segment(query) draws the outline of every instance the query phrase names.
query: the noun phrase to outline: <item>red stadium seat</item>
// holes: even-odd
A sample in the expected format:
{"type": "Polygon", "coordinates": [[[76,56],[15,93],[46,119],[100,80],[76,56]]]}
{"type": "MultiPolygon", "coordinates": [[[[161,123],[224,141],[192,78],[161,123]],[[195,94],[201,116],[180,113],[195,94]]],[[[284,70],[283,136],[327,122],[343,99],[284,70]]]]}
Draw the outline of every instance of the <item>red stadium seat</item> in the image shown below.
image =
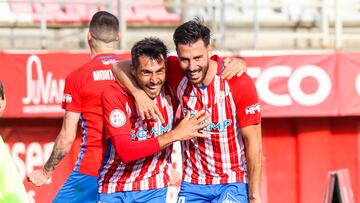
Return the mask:
{"type": "Polygon", "coordinates": [[[135,13],[143,15],[147,17],[147,18],[150,22],[159,23],[178,23],[182,20],[181,19],[180,15],[173,13],[168,12],[164,6],[164,4],[163,0],[157,0],[151,1],[151,5],[149,5],[149,1],[143,0],[134,0],[133,2],[139,5],[139,6],[134,7],[134,11],[135,13]],[[145,5],[143,6],[140,5],[145,5]]]}
{"type": "Polygon", "coordinates": [[[126,21],[130,23],[141,23],[146,22],[147,18],[146,15],[145,15],[142,13],[135,12],[134,9],[130,8],[127,8],[125,12],[126,21]]]}
{"type": "MultiPolygon", "coordinates": [[[[147,21],[147,20],[146,16],[140,13],[135,13],[134,9],[129,7],[130,6],[125,6],[125,17],[127,22],[130,23],[143,23],[147,21]]],[[[112,12],[114,15],[119,16],[119,9],[118,0],[113,0],[112,3],[113,7],[112,12]]]]}
{"type": "Polygon", "coordinates": [[[66,12],[65,5],[62,5],[63,1],[55,0],[48,0],[44,5],[37,3],[34,4],[34,18],[35,22],[39,22],[41,20],[42,10],[42,6],[44,6],[46,17],[47,22],[54,23],[69,23],[80,22],[80,17],[75,13],[70,12],[66,12]]]}
{"type": "Polygon", "coordinates": [[[67,13],[78,16],[80,22],[85,23],[89,22],[91,19],[94,13],[101,10],[105,10],[105,1],[97,1],[91,0],[86,2],[90,4],[79,3],[75,1],[73,1],[67,0],[65,4],[65,9],[66,13],[67,13]]]}
{"type": "MultiPolygon", "coordinates": [[[[10,6],[10,12],[14,13],[19,21],[37,22],[38,23],[41,21],[43,8],[45,13],[46,21],[50,23],[88,23],[91,19],[94,13],[100,10],[105,10],[106,6],[107,0],[88,0],[86,5],[82,1],[60,0],[50,0],[44,1],[44,4],[36,1],[26,0],[28,1],[19,3],[15,0],[9,0],[10,6]]],[[[168,12],[163,5],[163,0],[156,0],[151,2],[151,6],[145,7],[140,6],[144,4],[149,5],[149,2],[144,0],[136,0],[134,3],[140,5],[125,9],[125,17],[127,22],[132,23],[142,23],[146,22],[163,23],[176,23],[180,22],[180,16],[177,14],[168,12]]],[[[118,16],[118,0],[113,0],[111,12],[118,16]]],[[[2,10],[6,10],[6,4],[2,8],[0,4],[0,13],[9,13],[2,10]]],[[[10,18],[10,14],[5,17],[10,18]]],[[[11,22],[11,19],[7,20],[11,22]]]]}
{"type": "Polygon", "coordinates": [[[0,14],[1,12],[0,18],[0,22],[3,23],[14,23],[16,20],[16,15],[12,12],[8,3],[8,2],[4,1],[6,2],[0,2],[0,14]]]}
{"type": "Polygon", "coordinates": [[[31,3],[31,1],[25,2],[18,2],[15,0],[8,0],[11,11],[16,15],[16,21],[19,22],[33,22],[33,9],[31,3]]]}

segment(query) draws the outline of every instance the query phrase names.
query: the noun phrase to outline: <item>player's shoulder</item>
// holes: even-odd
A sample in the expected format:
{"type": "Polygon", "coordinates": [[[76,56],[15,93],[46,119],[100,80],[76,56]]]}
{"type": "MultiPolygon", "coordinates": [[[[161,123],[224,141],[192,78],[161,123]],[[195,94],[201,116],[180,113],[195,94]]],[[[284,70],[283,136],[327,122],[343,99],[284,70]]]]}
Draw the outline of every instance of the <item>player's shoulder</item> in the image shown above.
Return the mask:
{"type": "Polygon", "coordinates": [[[167,57],[167,60],[168,66],[178,66],[179,64],[179,59],[178,57],[174,55],[171,55],[167,57]]]}
{"type": "Polygon", "coordinates": [[[129,96],[130,97],[129,93],[125,90],[125,88],[120,86],[115,80],[114,83],[113,83],[104,89],[102,93],[102,97],[105,98],[109,98],[116,99],[122,101],[128,100],[129,96]]]}
{"type": "Polygon", "coordinates": [[[68,79],[75,80],[79,80],[85,77],[86,75],[91,73],[91,71],[90,71],[93,66],[92,63],[92,61],[90,61],[86,63],[77,68],[70,73],[66,78],[66,79],[70,80],[68,79]]]}
{"type": "Polygon", "coordinates": [[[240,76],[235,76],[229,80],[228,81],[230,87],[233,86],[237,88],[240,87],[245,87],[251,85],[253,85],[253,81],[249,75],[246,72],[244,73],[240,76]]]}
{"type": "Polygon", "coordinates": [[[113,95],[114,96],[119,92],[123,90],[119,84],[115,81],[113,81],[115,82],[111,84],[105,88],[104,89],[102,93],[104,95],[111,95],[109,96],[113,95]]]}

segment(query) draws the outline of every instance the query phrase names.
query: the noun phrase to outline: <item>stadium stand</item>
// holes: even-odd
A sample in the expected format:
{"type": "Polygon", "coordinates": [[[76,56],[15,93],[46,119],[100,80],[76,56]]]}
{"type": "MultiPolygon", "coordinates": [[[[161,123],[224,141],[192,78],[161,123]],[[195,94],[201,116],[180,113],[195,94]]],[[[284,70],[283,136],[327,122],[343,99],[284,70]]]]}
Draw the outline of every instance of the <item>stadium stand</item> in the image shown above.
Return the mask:
{"type": "Polygon", "coordinates": [[[0,13],[1,13],[0,17],[0,21],[1,23],[5,23],[6,25],[6,23],[11,24],[15,22],[16,21],[16,17],[14,13],[11,10],[9,5],[7,1],[3,2],[0,2],[0,13]]]}
{"type": "Polygon", "coordinates": [[[42,12],[44,12],[45,16],[47,22],[52,23],[70,23],[79,22],[80,20],[80,16],[74,12],[66,12],[64,5],[61,5],[60,1],[54,0],[50,0],[45,3],[47,4],[38,3],[38,2],[33,5],[34,10],[33,14],[34,18],[34,22],[40,22],[42,17],[42,12]]]}
{"type": "MultiPolygon", "coordinates": [[[[112,1],[108,1],[104,0],[100,1],[85,1],[87,2],[64,0],[49,0],[44,2],[27,0],[20,1],[16,0],[10,0],[8,1],[0,1],[0,11],[2,14],[0,17],[0,22],[5,23],[13,23],[18,21],[22,22],[23,21],[36,23],[40,22],[42,17],[46,17],[46,22],[52,24],[61,24],[84,23],[89,22],[93,13],[100,10],[106,10],[106,4],[110,2],[112,4],[107,8],[111,8],[112,12],[118,14],[118,5],[116,0],[112,1]]],[[[135,0],[125,9],[126,15],[126,19],[128,23],[143,23],[147,22],[156,23],[181,23],[181,18],[179,14],[167,12],[163,0],[152,1],[149,5],[149,1],[141,0],[135,0]]]]}
{"type": "MultiPolygon", "coordinates": [[[[258,2],[257,0],[258,7],[257,5],[258,11],[258,19],[260,23],[266,25],[270,24],[275,25],[283,24],[289,21],[286,15],[283,11],[282,9],[274,9],[277,7],[274,7],[273,2],[269,0],[259,0],[258,2]]],[[[244,4],[242,11],[244,18],[250,21],[253,21],[254,17],[255,8],[254,3],[255,5],[255,1],[249,0],[244,0],[240,1],[244,4]]],[[[232,4],[233,4],[237,1],[233,0],[227,0],[230,1],[228,2],[233,1],[232,4]]],[[[231,8],[231,4],[230,3],[229,8],[231,8]]]]}
{"type": "Polygon", "coordinates": [[[33,10],[30,1],[26,2],[27,1],[18,2],[14,0],[9,0],[9,1],[5,3],[8,3],[12,13],[14,13],[16,17],[16,22],[19,23],[32,23],[34,19],[33,18],[33,10]]]}
{"type": "Polygon", "coordinates": [[[105,2],[103,1],[88,1],[88,3],[87,4],[76,2],[74,4],[74,1],[67,0],[64,4],[64,11],[70,15],[76,15],[79,20],[74,22],[82,23],[86,23],[90,21],[93,14],[94,13],[100,10],[106,10],[105,7],[105,2]]]}
{"type": "Polygon", "coordinates": [[[131,2],[137,3],[134,5],[139,5],[137,6],[132,7],[132,8],[136,15],[137,14],[141,14],[146,16],[147,20],[148,20],[153,23],[180,23],[181,19],[179,15],[175,13],[171,13],[167,11],[163,4],[164,4],[163,0],[152,0],[150,5],[148,0],[136,0],[131,2]],[[143,5],[149,5],[144,7],[143,5]]]}
{"type": "MultiPolygon", "coordinates": [[[[341,13],[341,17],[344,24],[344,25],[349,26],[359,26],[360,24],[360,2],[357,0],[348,0],[345,2],[339,1],[340,5],[338,5],[345,8],[346,12],[339,10],[341,13]]],[[[331,0],[324,0],[327,8],[327,14],[328,18],[331,23],[334,23],[336,18],[336,8],[335,1],[331,0]]]]}
{"type": "Polygon", "coordinates": [[[320,14],[319,9],[313,0],[306,0],[300,1],[292,0],[288,0],[287,2],[287,6],[284,6],[284,11],[289,18],[290,21],[295,23],[298,24],[312,24],[320,20],[320,14]]]}
{"type": "MultiPolygon", "coordinates": [[[[202,17],[212,29],[216,39],[225,39],[230,42],[220,42],[223,48],[233,50],[243,48],[247,49],[256,47],[270,49],[285,47],[289,49],[294,48],[319,48],[335,46],[332,39],[336,37],[333,31],[336,24],[336,7],[335,2],[339,3],[338,10],[341,15],[342,36],[337,41],[343,40],[345,45],[355,46],[354,39],[359,41],[356,35],[360,21],[359,0],[314,0],[257,0],[156,0],[152,1],[140,0],[124,1],[125,7],[121,9],[118,4],[120,0],[50,0],[46,1],[36,0],[0,0],[0,35],[10,37],[11,39],[26,38],[27,33],[29,39],[41,30],[41,39],[57,41],[62,40],[59,45],[49,42],[45,48],[52,49],[62,48],[61,43],[74,44],[64,48],[80,49],[85,48],[86,43],[79,41],[83,38],[78,34],[85,34],[86,26],[94,12],[101,10],[107,10],[118,16],[120,10],[125,13],[126,29],[127,34],[126,47],[131,47],[131,43],[144,34],[140,32],[146,31],[147,35],[170,36],[173,29],[180,23],[192,19],[196,16],[202,17]],[[278,37],[282,39],[279,45],[275,44],[274,37],[278,37]],[[307,40],[302,45],[298,46],[298,40],[307,40]],[[322,14],[326,14],[327,18],[322,18],[322,14]],[[34,30],[27,31],[24,29],[31,28],[34,30]],[[45,24],[40,22],[45,18],[45,24]],[[71,38],[71,43],[66,42],[71,38]],[[257,13],[257,21],[254,20],[257,13]],[[79,43],[73,43],[74,39],[79,43]],[[321,40],[327,42],[322,44],[321,40]]],[[[5,49],[14,48],[13,44],[1,39],[0,43],[5,49]]],[[[172,45],[171,38],[164,38],[167,43],[172,45]]],[[[35,44],[32,48],[39,48],[35,44]]]]}

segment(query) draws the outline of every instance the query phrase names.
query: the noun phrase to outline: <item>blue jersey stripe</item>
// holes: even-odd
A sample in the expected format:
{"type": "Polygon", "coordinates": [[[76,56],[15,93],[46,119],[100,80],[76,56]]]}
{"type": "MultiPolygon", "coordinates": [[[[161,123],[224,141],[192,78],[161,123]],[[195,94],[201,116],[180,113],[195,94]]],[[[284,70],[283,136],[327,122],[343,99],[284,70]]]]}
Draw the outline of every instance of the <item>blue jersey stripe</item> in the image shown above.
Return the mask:
{"type": "Polygon", "coordinates": [[[101,165],[103,166],[101,167],[100,167],[99,171],[99,175],[103,170],[101,170],[105,168],[104,167],[107,163],[110,157],[111,150],[112,148],[112,144],[111,139],[108,139],[107,142],[108,142],[107,144],[107,148],[106,153],[104,157],[101,165]]]}
{"type": "Polygon", "coordinates": [[[74,170],[77,171],[78,171],[80,164],[81,161],[84,155],[86,149],[85,145],[87,141],[87,138],[88,130],[86,126],[86,122],[83,117],[82,114],[80,116],[81,126],[83,129],[83,133],[84,131],[83,135],[81,147],[81,152],[79,154],[78,159],[75,166],[74,170]]]}

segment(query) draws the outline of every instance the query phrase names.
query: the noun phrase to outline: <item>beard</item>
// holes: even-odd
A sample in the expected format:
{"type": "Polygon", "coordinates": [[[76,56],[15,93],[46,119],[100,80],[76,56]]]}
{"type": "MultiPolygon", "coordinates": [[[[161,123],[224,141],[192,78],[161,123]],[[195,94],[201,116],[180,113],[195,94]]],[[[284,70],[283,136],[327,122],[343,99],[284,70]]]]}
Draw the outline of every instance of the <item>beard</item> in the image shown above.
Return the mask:
{"type": "Polygon", "coordinates": [[[191,70],[186,71],[186,75],[188,79],[189,79],[191,83],[197,86],[198,86],[202,85],[205,78],[207,74],[209,67],[209,62],[205,65],[207,66],[201,66],[198,68],[194,70],[190,71],[191,70]]]}

